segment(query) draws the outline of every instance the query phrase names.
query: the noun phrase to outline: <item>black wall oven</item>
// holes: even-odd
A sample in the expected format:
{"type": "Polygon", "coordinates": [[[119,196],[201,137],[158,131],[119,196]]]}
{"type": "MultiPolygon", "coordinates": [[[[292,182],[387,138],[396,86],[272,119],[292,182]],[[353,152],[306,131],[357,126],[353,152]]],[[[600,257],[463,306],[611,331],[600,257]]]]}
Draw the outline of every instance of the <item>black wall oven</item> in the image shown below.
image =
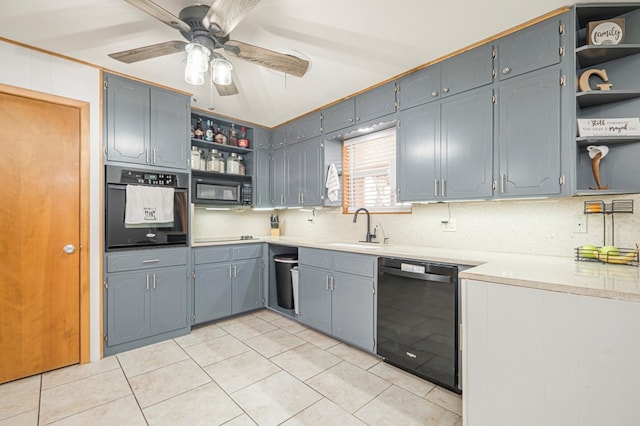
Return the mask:
{"type": "Polygon", "coordinates": [[[115,166],[106,165],[105,170],[105,247],[106,251],[155,247],[176,246],[186,246],[188,242],[188,191],[189,175],[185,173],[166,171],[137,170],[115,166]],[[174,221],[169,224],[161,224],[157,225],[149,224],[133,227],[125,225],[126,195],[126,185],[140,185],[174,187],[173,212],[174,221]]]}

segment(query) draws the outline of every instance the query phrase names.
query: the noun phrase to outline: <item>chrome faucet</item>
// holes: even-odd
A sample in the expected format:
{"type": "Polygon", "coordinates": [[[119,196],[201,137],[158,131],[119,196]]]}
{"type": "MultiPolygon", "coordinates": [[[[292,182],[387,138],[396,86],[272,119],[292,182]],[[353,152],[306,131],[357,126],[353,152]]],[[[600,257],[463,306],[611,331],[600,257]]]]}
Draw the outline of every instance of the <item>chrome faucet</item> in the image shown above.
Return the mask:
{"type": "Polygon", "coordinates": [[[366,212],[367,218],[367,225],[366,242],[369,243],[373,243],[372,239],[376,238],[375,230],[373,234],[371,233],[370,222],[370,215],[369,211],[365,208],[360,208],[355,211],[353,219],[353,223],[357,222],[358,213],[362,211],[366,212]]]}

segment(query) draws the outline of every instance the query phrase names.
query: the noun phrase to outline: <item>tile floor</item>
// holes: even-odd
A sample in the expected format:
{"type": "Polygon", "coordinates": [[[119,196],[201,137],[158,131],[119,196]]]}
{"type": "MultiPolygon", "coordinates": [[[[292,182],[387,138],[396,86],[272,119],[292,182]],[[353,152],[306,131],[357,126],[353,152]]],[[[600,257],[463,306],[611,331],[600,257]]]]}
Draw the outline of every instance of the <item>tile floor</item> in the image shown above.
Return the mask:
{"type": "Polygon", "coordinates": [[[350,347],[269,310],[263,310],[192,330],[190,335],[112,356],[90,364],[74,366],[0,385],[0,425],[143,425],[148,424],[185,425],[379,425],[461,425],[461,400],[459,396],[380,361],[377,357],[350,347]]]}

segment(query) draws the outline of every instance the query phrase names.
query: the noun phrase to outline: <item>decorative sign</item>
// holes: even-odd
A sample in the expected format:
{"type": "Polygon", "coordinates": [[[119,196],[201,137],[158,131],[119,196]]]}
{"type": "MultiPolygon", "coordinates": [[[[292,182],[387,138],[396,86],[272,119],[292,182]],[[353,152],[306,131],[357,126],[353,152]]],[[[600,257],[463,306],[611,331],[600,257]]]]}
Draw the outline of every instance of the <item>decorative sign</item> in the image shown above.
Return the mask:
{"type": "Polygon", "coordinates": [[[578,119],[578,136],[583,137],[587,137],[592,136],[596,137],[605,136],[640,136],[640,118],[635,117],[633,118],[615,118],[611,119],[607,118],[583,119],[578,119]]]}
{"type": "Polygon", "coordinates": [[[585,92],[592,90],[589,83],[589,79],[591,75],[595,75],[599,77],[605,83],[596,84],[597,90],[605,91],[609,91],[613,85],[612,83],[608,83],[608,77],[607,73],[605,69],[597,70],[599,69],[590,69],[581,73],[579,80],[579,87],[580,91],[585,92]]]}
{"type": "Polygon", "coordinates": [[[588,43],[592,45],[616,45],[620,44],[624,41],[625,31],[625,22],[624,18],[620,18],[608,20],[589,22],[587,30],[588,36],[588,43]]]}

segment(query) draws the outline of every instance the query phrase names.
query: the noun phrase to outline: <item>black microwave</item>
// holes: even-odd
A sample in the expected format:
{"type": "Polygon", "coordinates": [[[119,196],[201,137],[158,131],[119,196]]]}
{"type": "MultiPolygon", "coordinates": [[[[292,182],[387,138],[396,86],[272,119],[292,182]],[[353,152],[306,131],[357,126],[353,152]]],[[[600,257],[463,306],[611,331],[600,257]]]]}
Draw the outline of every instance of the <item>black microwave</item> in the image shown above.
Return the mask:
{"type": "Polygon", "coordinates": [[[195,204],[236,205],[242,205],[247,206],[252,204],[252,185],[251,176],[215,174],[192,170],[191,202],[195,204]]]}

